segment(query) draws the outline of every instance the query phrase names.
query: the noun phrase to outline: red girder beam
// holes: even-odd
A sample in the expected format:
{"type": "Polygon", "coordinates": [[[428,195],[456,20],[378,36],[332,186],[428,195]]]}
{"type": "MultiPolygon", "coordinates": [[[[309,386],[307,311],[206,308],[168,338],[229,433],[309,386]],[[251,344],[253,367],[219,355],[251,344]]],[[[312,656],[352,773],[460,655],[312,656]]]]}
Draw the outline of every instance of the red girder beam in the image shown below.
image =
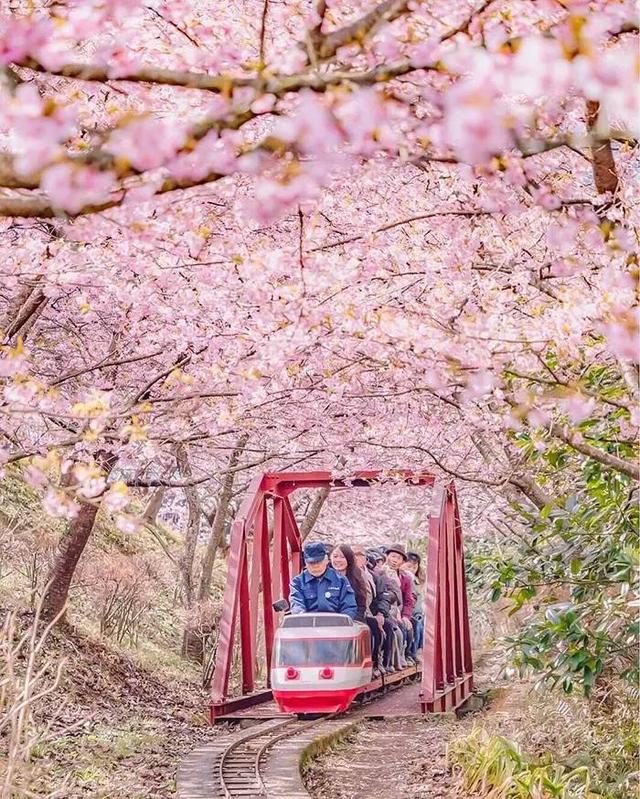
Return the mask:
{"type": "Polygon", "coordinates": [[[252,693],[254,689],[254,645],[256,632],[251,615],[251,606],[248,574],[249,568],[247,548],[247,540],[242,542],[239,579],[240,583],[239,607],[240,613],[240,632],[242,663],[242,686],[243,694],[252,693]]]}
{"type": "Polygon", "coordinates": [[[426,712],[441,712],[457,707],[468,697],[473,688],[472,665],[461,528],[455,487],[452,483],[436,492],[430,523],[427,584],[425,595],[425,638],[421,700],[422,709],[426,712]]]}
{"type": "Polygon", "coordinates": [[[273,640],[275,628],[275,613],[272,607],[273,598],[272,591],[268,521],[266,502],[263,502],[260,517],[258,521],[259,532],[258,534],[261,565],[263,596],[263,614],[267,683],[270,687],[270,672],[272,657],[273,640]]]}

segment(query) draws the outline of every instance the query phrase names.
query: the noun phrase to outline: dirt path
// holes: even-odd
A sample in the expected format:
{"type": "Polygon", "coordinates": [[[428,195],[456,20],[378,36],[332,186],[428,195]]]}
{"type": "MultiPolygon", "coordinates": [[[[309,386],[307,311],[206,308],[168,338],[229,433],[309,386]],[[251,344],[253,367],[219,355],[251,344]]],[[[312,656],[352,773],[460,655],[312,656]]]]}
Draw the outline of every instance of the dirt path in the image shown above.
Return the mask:
{"type": "Polygon", "coordinates": [[[447,769],[447,745],[452,739],[467,735],[477,723],[503,734],[511,734],[520,724],[530,686],[520,683],[506,684],[497,678],[500,660],[490,655],[484,659],[477,672],[477,685],[483,691],[492,691],[495,697],[484,710],[459,719],[452,715],[398,718],[363,722],[349,740],[311,763],[305,776],[306,787],[315,799],[468,799],[468,793],[462,790],[447,769]]]}
{"type": "Polygon", "coordinates": [[[408,799],[432,799],[457,796],[452,779],[446,769],[446,743],[452,737],[460,735],[471,726],[470,720],[459,721],[434,718],[407,719],[364,722],[349,743],[313,762],[307,776],[306,787],[316,799],[408,799]]]}

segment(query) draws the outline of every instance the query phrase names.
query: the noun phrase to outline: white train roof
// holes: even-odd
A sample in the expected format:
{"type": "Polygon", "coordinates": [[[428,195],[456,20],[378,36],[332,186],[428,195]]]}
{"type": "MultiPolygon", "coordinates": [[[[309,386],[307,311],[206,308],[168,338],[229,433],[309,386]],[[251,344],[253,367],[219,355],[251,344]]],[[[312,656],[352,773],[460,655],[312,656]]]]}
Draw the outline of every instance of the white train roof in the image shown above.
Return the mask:
{"type": "Polygon", "coordinates": [[[343,638],[348,639],[357,637],[364,629],[368,629],[365,625],[354,621],[348,616],[342,614],[324,613],[305,613],[286,616],[283,622],[276,632],[277,637],[284,639],[319,638],[343,638]]]}
{"type": "Polygon", "coordinates": [[[315,613],[302,613],[289,615],[284,617],[281,627],[287,629],[291,628],[310,627],[354,627],[354,620],[349,616],[344,614],[321,612],[315,613]]]}

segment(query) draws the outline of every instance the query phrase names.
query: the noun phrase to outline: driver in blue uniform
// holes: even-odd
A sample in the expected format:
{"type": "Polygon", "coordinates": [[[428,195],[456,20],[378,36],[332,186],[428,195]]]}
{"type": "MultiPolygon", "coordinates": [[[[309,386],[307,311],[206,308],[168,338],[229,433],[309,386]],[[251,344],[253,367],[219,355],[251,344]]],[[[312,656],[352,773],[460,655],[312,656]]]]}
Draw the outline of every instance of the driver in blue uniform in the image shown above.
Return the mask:
{"type": "Polygon", "coordinates": [[[305,544],[303,549],[305,570],[291,580],[289,601],[291,614],[311,612],[328,612],[345,614],[355,619],[358,611],[354,592],[348,580],[330,566],[325,546],[319,542],[305,544]]]}

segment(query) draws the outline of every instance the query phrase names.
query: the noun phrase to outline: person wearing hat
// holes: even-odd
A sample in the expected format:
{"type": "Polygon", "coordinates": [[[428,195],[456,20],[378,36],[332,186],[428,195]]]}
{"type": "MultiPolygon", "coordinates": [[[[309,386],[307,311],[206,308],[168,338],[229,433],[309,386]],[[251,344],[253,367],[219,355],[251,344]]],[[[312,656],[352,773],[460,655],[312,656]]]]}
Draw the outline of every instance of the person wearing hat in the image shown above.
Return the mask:
{"type": "Polygon", "coordinates": [[[319,612],[341,613],[355,619],[357,614],[357,606],[354,592],[348,580],[330,566],[325,546],[319,542],[306,543],[303,549],[305,569],[291,580],[289,601],[291,614],[319,612]]]}
{"type": "Polygon", "coordinates": [[[413,580],[403,567],[408,558],[403,544],[395,543],[387,548],[386,561],[388,566],[396,572],[399,579],[402,596],[401,619],[405,641],[405,649],[407,662],[411,665],[416,665],[410,654],[413,648],[414,632],[412,622],[412,618],[416,600],[413,591],[413,580]]]}
{"type": "Polygon", "coordinates": [[[415,600],[412,622],[414,630],[414,639],[410,654],[414,660],[418,661],[423,646],[424,628],[424,589],[425,575],[422,566],[422,560],[420,555],[414,551],[407,551],[407,561],[404,565],[404,569],[409,573],[413,580],[413,593],[415,600]]]}
{"type": "Polygon", "coordinates": [[[367,568],[375,583],[375,595],[371,608],[374,616],[382,627],[384,635],[383,636],[381,658],[381,672],[386,673],[395,672],[394,661],[395,649],[394,645],[395,635],[395,624],[392,618],[392,609],[401,595],[398,590],[397,595],[394,587],[385,571],[385,557],[381,554],[379,549],[366,550],[365,556],[367,568]]]}
{"type": "Polygon", "coordinates": [[[381,662],[383,653],[382,646],[383,642],[384,618],[381,613],[374,613],[377,602],[377,591],[375,579],[368,566],[369,561],[364,549],[359,546],[354,546],[353,551],[357,565],[364,579],[366,592],[366,600],[365,623],[369,626],[372,644],[372,658],[374,666],[373,676],[376,677],[385,672],[383,663],[381,662]]]}

